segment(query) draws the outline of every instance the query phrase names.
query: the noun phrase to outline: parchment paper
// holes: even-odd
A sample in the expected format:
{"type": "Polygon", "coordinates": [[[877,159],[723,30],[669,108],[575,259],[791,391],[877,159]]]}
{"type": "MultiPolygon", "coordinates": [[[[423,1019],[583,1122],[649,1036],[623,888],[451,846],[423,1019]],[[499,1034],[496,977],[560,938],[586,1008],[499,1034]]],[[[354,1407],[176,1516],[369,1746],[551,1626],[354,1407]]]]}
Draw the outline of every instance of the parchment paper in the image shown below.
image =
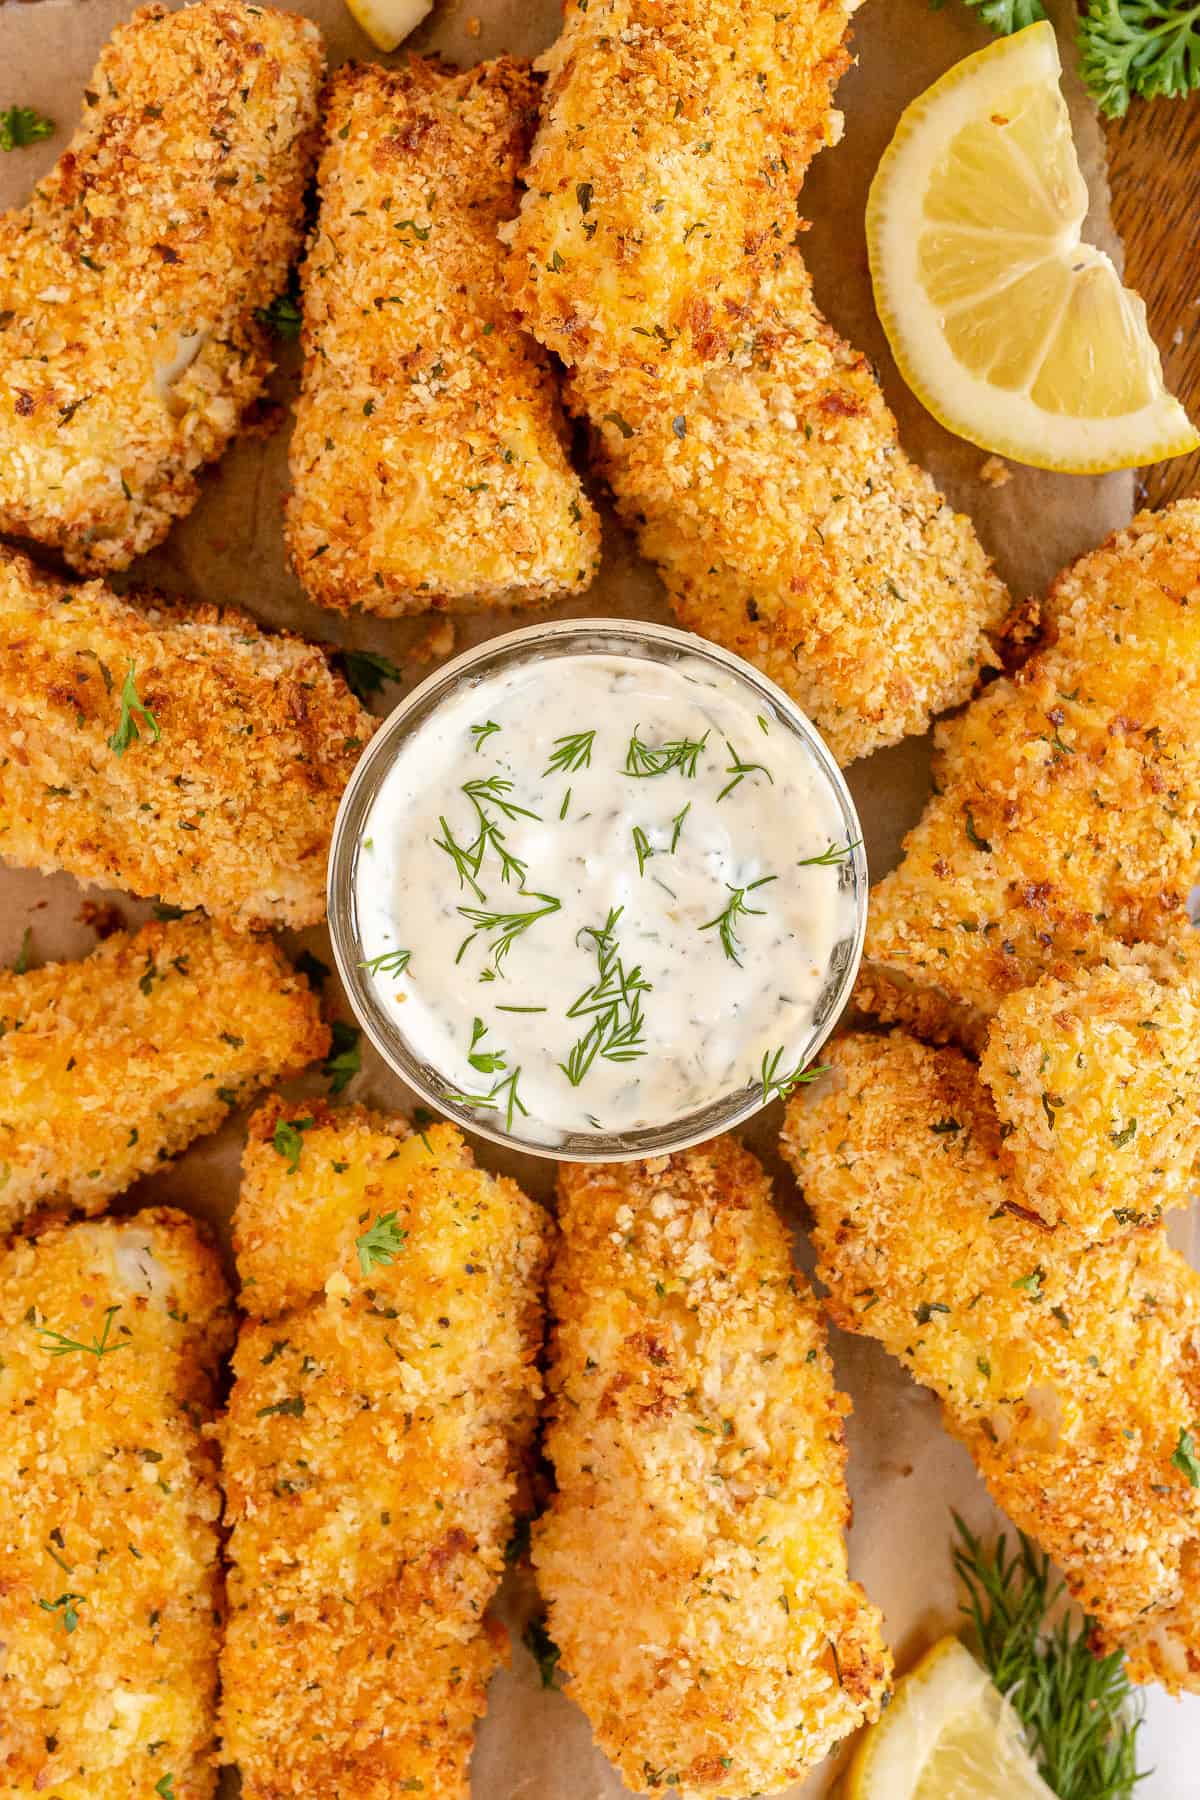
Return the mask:
{"type": "MultiPolygon", "coordinates": [[[[857,62],[838,94],[847,121],[844,142],[817,159],[802,205],[812,224],[803,241],[820,301],[833,323],[875,360],[908,449],[929,466],[955,503],[970,512],[1014,592],[1037,593],[1064,562],[1091,547],[1131,515],[1132,477],[1070,478],[1017,469],[1000,489],[979,478],[984,453],[948,435],[911,397],[897,376],[872,307],[862,223],[866,186],[903,105],[958,58],[988,40],[988,32],[955,0],[932,12],[924,0],[871,0],[856,19],[857,62]]],[[[935,1406],[876,1345],[832,1331],[839,1378],[856,1405],[849,1429],[853,1571],[883,1607],[900,1668],[957,1619],[949,1549],[951,1504],[977,1527],[990,1528],[995,1516],[968,1457],[939,1430],[935,1406]]],[[[244,439],[205,480],[201,502],[161,548],[130,571],[129,582],[154,582],[197,599],[237,601],[266,623],[289,625],[314,638],[383,650],[415,680],[452,647],[445,630],[432,642],[425,622],[344,621],[308,605],[285,567],[281,529],[288,431],[286,417],[273,436],[244,439]]],[[[591,1741],[587,1722],[564,1694],[544,1692],[519,1639],[521,1621],[537,1603],[528,1577],[511,1578],[501,1607],[515,1639],[513,1668],[495,1678],[472,1772],[475,1800],[608,1800],[624,1791],[591,1741]]],[[[0,206],[16,204],[64,146],[96,55],[133,0],[12,0],[0,6],[0,105],[32,104],[60,125],[54,139],[0,160],[0,206]]],[[[556,0],[441,0],[436,13],[410,43],[465,64],[499,52],[536,55],[558,29],[556,0]]],[[[95,932],[78,917],[82,892],[69,877],[43,878],[0,869],[0,958],[11,963],[30,924],[34,961],[81,956],[95,944],[95,932]]],[[[875,876],[888,869],[928,790],[928,742],[915,740],[854,766],[849,772],[875,876]]],[[[241,1118],[123,1197],[121,1210],[154,1202],[181,1205],[225,1230],[236,1194],[241,1118]]],[[[668,619],[657,581],[608,514],[603,569],[589,594],[554,615],[601,613],[668,619]]],[[[1148,1748],[1160,1774],[1141,1788],[1146,1800],[1176,1800],[1197,1790],[1187,1744],[1200,1745],[1200,1700],[1176,1706],[1155,1700],[1148,1748]]],[[[1095,118],[1072,83],[1072,110],[1093,204],[1089,235],[1111,249],[1102,143],[1095,118]]],[[[331,61],[376,56],[338,0],[299,0],[296,7],[322,24],[331,61]]],[[[748,1138],[777,1174],[779,1203],[795,1225],[798,1259],[810,1267],[801,1203],[775,1152],[779,1107],[761,1116],[748,1138]]],[[[404,1105],[404,1090],[364,1045],[363,1070],[348,1094],[369,1104],[404,1105]]],[[[478,1145],[481,1163],[508,1168],[543,1198],[552,1191],[552,1166],[478,1145]]],[[[458,650],[508,626],[498,615],[454,626],[458,650]]],[[[284,408],[295,392],[296,351],[287,347],[273,389],[284,408]]],[[[836,1768],[830,1763],[791,1797],[826,1795],[836,1768]]],[[[330,960],[323,931],[288,940],[330,960]]],[[[119,896],[115,898],[129,924],[141,923],[149,908],[119,896]]],[[[347,1012],[332,977],[326,992],[331,1008],[347,1012]]],[[[395,703],[401,690],[387,689],[376,711],[395,703]]]]}

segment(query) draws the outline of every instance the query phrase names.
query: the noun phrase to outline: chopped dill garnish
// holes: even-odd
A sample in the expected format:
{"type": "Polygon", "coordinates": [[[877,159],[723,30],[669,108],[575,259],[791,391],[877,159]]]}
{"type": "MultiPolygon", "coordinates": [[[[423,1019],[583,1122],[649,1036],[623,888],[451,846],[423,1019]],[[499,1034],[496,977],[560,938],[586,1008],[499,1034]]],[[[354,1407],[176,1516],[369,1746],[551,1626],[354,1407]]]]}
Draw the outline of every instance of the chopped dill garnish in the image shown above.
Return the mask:
{"type": "Polygon", "coordinates": [[[753,907],[746,904],[746,895],[778,879],[773,875],[762,877],[744,887],[728,887],[732,898],[723,911],[699,927],[703,931],[717,928],[725,957],[741,967],[741,957],[739,953],[743,947],[736,934],[736,923],[740,916],[763,916],[766,909],[753,907]]]}
{"type": "Polygon", "coordinates": [[[450,1102],[454,1102],[465,1107],[493,1110],[504,1110],[506,1130],[512,1131],[515,1114],[519,1112],[523,1116],[528,1116],[528,1110],[520,1100],[518,1087],[521,1071],[519,1066],[506,1073],[486,1095],[473,1095],[462,1092],[448,1092],[445,1097],[450,1102]]]}
{"type": "Polygon", "coordinates": [[[636,727],[627,749],[624,773],[637,778],[655,777],[678,769],[685,778],[692,779],[696,776],[699,757],[708,740],[708,731],[698,740],[684,739],[667,741],[659,745],[648,745],[639,736],[640,727],[636,727]]]}
{"type": "Polygon", "coordinates": [[[573,1087],[578,1087],[598,1056],[613,1062],[628,1062],[646,1054],[640,996],[651,991],[653,985],[645,979],[639,965],[627,971],[617,949],[616,930],[623,908],[611,908],[603,927],[586,927],[581,935],[592,938],[598,965],[597,979],[570,1005],[567,1018],[591,1018],[587,1030],[573,1045],[566,1062],[558,1064],[573,1087]]]}
{"type": "Polygon", "coordinates": [[[798,1064],[791,1070],[780,1072],[785,1050],[781,1047],[770,1053],[764,1053],[760,1074],[762,1104],[766,1104],[774,1093],[785,1100],[796,1086],[810,1083],[829,1070],[826,1065],[807,1070],[802,1062],[798,1064]]]}
{"type": "Polygon", "coordinates": [[[819,854],[798,860],[797,867],[813,866],[820,867],[839,866],[848,861],[854,849],[858,848],[862,841],[860,838],[841,846],[830,843],[824,851],[819,854]]]}
{"type": "Polygon", "coordinates": [[[555,746],[543,775],[549,775],[556,772],[566,772],[573,773],[589,766],[596,733],[594,729],[560,736],[553,741],[555,746]]]}
{"type": "Polygon", "coordinates": [[[477,754],[487,739],[491,735],[501,730],[500,726],[496,721],[488,720],[484,724],[471,726],[470,731],[472,736],[475,740],[474,748],[477,754]]]}
{"type": "Polygon", "coordinates": [[[765,765],[742,760],[727,739],[726,744],[731,760],[725,772],[733,777],[717,795],[718,804],[730,793],[751,773],[760,772],[766,774],[769,782],[773,786],[773,776],[765,765]]]}
{"type": "Polygon", "coordinates": [[[357,965],[372,974],[398,975],[403,973],[409,966],[412,954],[409,949],[403,948],[382,953],[357,965]]]}
{"type": "Polygon", "coordinates": [[[46,1340],[41,1347],[51,1356],[60,1357],[73,1352],[81,1352],[95,1356],[99,1360],[130,1345],[128,1338],[114,1344],[109,1341],[114,1317],[120,1310],[120,1305],[114,1305],[106,1309],[101,1335],[88,1343],[74,1339],[63,1333],[45,1326],[39,1327],[39,1334],[46,1340]]]}
{"type": "Polygon", "coordinates": [[[457,912],[476,927],[463,941],[455,957],[456,964],[460,961],[474,938],[482,932],[496,932],[497,936],[489,946],[494,974],[499,975],[501,965],[516,938],[540,919],[560,910],[562,901],[549,895],[521,890],[521,897],[541,901],[541,905],[522,912],[509,912],[477,907],[459,906],[457,912]]]}

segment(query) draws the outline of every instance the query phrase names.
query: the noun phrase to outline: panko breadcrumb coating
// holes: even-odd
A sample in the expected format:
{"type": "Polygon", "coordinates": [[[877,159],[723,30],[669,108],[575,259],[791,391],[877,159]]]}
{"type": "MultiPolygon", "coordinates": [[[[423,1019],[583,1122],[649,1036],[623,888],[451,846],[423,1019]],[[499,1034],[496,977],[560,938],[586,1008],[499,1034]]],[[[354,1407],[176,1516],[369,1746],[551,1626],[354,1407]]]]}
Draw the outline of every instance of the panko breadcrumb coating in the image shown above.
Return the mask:
{"type": "Polygon", "coordinates": [[[112,936],[80,963],[47,964],[24,975],[0,970],[0,1231],[9,1231],[40,1204],[60,1203],[92,1212],[203,1133],[213,1130],[259,1087],[297,1072],[328,1050],[329,1036],[313,993],[272,941],[252,938],[197,917],[112,936]]]}
{"type": "Polygon", "coordinates": [[[722,362],[740,333],[737,317],[722,304],[726,289],[739,290],[791,240],[797,228],[796,197],[812,155],[840,135],[841,118],[831,107],[832,89],[851,60],[843,42],[853,4],[840,0],[796,0],[787,6],[752,0],[567,0],[561,36],[539,63],[549,77],[519,220],[511,234],[510,286],[517,308],[563,362],[598,374],[659,360],[682,335],[690,360],[722,362]]]}
{"type": "Polygon", "coordinates": [[[748,0],[600,0],[584,9],[569,5],[564,33],[547,59],[552,75],[509,265],[510,291],[531,329],[569,365],[568,405],[591,421],[601,467],[644,554],[658,565],[681,623],[755,662],[810,713],[843,763],[926,728],[934,715],[967,699],[994,655],[987,634],[1002,627],[1009,600],[971,528],[899,449],[895,422],[865,359],[839,338],[814,308],[808,271],[792,246],[796,197],[811,154],[838,134],[830,91],[848,58],[842,42],[851,10],[838,0],[805,0],[787,9],[748,0]]]}
{"type": "Polygon", "coordinates": [[[878,1612],[847,1576],[843,1422],[850,1403],[835,1390],[819,1311],[809,1288],[793,1272],[786,1232],[771,1207],[769,1181],[754,1158],[728,1136],[683,1153],[638,1164],[566,1166],[559,1172],[560,1240],[550,1281],[553,1328],[549,1449],[558,1490],[534,1534],[533,1559],[572,1696],[588,1714],[597,1742],[635,1793],[669,1786],[685,1797],[772,1792],[797,1780],[885,1702],[891,1667],[878,1612]]]}
{"type": "Polygon", "coordinates": [[[536,115],[537,88],[528,68],[506,57],[459,73],[414,55],[398,70],[352,64],[337,72],[327,89],[324,146],[319,170],[320,212],[304,267],[304,375],[290,455],[293,489],[287,512],[288,545],[297,574],[312,599],[325,606],[387,614],[538,603],[588,586],[599,558],[599,523],[566,456],[565,431],[547,359],[504,304],[498,225],[516,211],[518,178],[536,115]]]}
{"type": "Polygon", "coordinates": [[[274,1098],[252,1119],[234,1233],[245,1306],[256,1316],[242,1331],[234,1362],[234,1385],[222,1434],[230,1546],[230,1618],[222,1665],[224,1757],[240,1766],[245,1800],[391,1799],[410,1790],[433,1800],[466,1800],[473,1728],[501,1651],[483,1613],[502,1576],[520,1458],[532,1434],[539,1399],[540,1283],[548,1221],[513,1182],[476,1170],[462,1138],[447,1125],[414,1137],[400,1121],[307,1103],[301,1112],[274,1098]]]}
{"type": "Polygon", "coordinates": [[[185,1800],[207,1800],[215,1793],[214,1745],[218,1647],[222,1610],[215,1459],[200,1430],[212,1410],[218,1363],[233,1337],[232,1317],[217,1256],[194,1223],[180,1213],[160,1208],[125,1219],[52,1226],[36,1239],[17,1239],[0,1258],[0,1490],[5,1496],[0,1543],[0,1793],[16,1800],[151,1800],[157,1793],[185,1800]]]}
{"type": "Polygon", "coordinates": [[[567,391],[596,424],[602,468],[644,554],[658,565],[680,623],[754,662],[810,714],[843,764],[927,728],[932,716],[969,698],[983,670],[997,661],[987,635],[1001,626],[1009,602],[966,518],[950,509],[930,479],[899,448],[895,421],[865,358],[838,337],[814,308],[809,276],[794,250],[760,284],[740,312],[737,345],[719,366],[667,361],[658,371],[611,378],[578,373],[567,391]]]}
{"type": "Polygon", "coordinates": [[[1200,1278],[1156,1230],[1126,1232],[1118,1239],[1081,1249],[1077,1237],[1049,1231],[1029,1213],[1000,1152],[1000,1128],[973,1067],[959,1050],[934,1050],[896,1031],[889,1037],[847,1036],[824,1053],[834,1072],[789,1106],[783,1140],[816,1221],[817,1270],[835,1323],[878,1340],[940,1397],[945,1425],[969,1448],[999,1506],[1052,1555],[1081,1606],[1098,1620],[1101,1648],[1125,1648],[1131,1679],[1200,1691],[1200,1495],[1193,1452],[1200,1410],[1200,1278]]]}
{"type": "Polygon", "coordinates": [[[1138,518],[1058,578],[1047,599],[1051,641],[1013,680],[1000,680],[939,734],[935,795],[905,842],[905,859],[873,892],[859,1000],[884,1018],[906,1020],[925,1036],[959,1036],[976,1045],[1004,995],[1103,956],[1106,940],[1164,940],[1186,924],[1185,902],[1200,867],[1200,501],[1190,500],[1138,518]]]}
{"type": "Polygon", "coordinates": [[[41,573],[23,556],[0,548],[0,857],[20,867],[55,870],[189,908],[199,906],[243,929],[262,924],[307,925],[324,917],[326,861],[338,800],[374,724],[319,649],[285,633],[266,633],[242,612],[142,595],[136,608],[98,581],[77,586],[41,573]]]}
{"type": "Polygon", "coordinates": [[[1200,949],[1189,926],[1172,946],[1112,947],[1103,965],[1077,970],[1064,981],[1050,976],[1003,999],[991,1023],[979,1070],[1005,1129],[1004,1155],[1021,1179],[1025,1205],[1050,1225],[1063,1224],[1089,1237],[1113,1236],[1132,1225],[1156,1223],[1166,1209],[1188,1204],[1194,1190],[1200,1154],[1200,949]]]}
{"type": "Polygon", "coordinates": [[[56,546],[73,565],[90,572],[119,569],[157,543],[198,498],[197,471],[222,453],[270,374],[269,337],[254,315],[281,289],[302,240],[304,188],[311,169],[323,56],[319,31],[308,20],[238,0],[202,0],[177,12],[146,5],[112,35],[86,91],[83,120],[71,144],[25,206],[0,217],[0,529],[56,546]]]}

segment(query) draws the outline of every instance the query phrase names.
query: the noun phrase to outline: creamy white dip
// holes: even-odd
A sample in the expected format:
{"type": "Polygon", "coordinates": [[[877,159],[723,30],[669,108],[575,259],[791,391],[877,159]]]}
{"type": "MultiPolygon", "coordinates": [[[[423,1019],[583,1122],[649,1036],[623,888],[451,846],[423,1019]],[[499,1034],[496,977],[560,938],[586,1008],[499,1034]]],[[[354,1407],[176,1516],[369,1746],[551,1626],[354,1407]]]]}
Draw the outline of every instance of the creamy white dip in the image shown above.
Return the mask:
{"type": "Polygon", "coordinates": [[[804,743],[737,678],[696,656],[665,663],[632,656],[575,653],[485,674],[438,707],[402,744],[368,811],[356,866],[355,895],[361,958],[379,1003],[415,1056],[433,1067],[484,1124],[548,1146],[570,1137],[662,1127],[757,1085],[769,1096],[799,1074],[838,947],[844,959],[856,925],[843,816],[831,781],[804,743]]]}

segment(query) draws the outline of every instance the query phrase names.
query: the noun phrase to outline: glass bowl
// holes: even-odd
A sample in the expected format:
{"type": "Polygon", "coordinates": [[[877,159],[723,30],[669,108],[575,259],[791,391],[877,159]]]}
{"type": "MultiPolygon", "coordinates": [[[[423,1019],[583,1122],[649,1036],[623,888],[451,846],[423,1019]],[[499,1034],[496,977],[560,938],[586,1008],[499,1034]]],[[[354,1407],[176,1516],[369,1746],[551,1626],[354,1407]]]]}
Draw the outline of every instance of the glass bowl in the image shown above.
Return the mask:
{"type": "Polygon", "coordinates": [[[446,700],[486,678],[514,667],[581,655],[631,657],[666,663],[698,658],[742,686],[757,711],[765,712],[801,741],[827,783],[852,850],[838,866],[838,883],[851,900],[852,926],[834,945],[827,978],[818,996],[808,1039],[787,1048],[796,1065],[810,1063],[837,1023],[858,972],[866,926],[868,874],[858,814],[840,770],[812,723],[773,682],[740,658],[691,633],[647,622],[597,618],[534,625],[501,635],[451,660],[416,687],[382,723],[357,765],[341,801],[334,828],[328,870],[328,919],[335,960],[350,1004],[373,1047],[422,1101],[469,1133],[507,1147],[556,1160],[587,1162],[623,1161],[668,1154],[743,1124],[766,1103],[760,1082],[752,1082],[666,1123],[620,1132],[565,1133],[551,1144],[523,1133],[516,1119],[511,1130],[453,1099],[453,1084],[408,1044],[393,1018],[381,1007],[364,967],[364,951],[358,917],[356,876],[368,816],[398,750],[446,700]]]}

